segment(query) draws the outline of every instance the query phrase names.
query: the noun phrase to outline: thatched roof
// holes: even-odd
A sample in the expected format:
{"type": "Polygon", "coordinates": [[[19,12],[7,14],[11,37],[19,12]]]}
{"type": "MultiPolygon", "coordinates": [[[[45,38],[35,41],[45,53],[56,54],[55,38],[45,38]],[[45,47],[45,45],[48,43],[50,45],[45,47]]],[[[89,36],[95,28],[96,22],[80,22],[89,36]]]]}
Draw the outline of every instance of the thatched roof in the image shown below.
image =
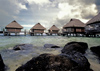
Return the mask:
{"type": "Polygon", "coordinates": [[[77,19],[71,19],[70,22],[63,26],[64,28],[67,27],[85,27],[85,24],[79,20],[77,19]]]}
{"type": "Polygon", "coordinates": [[[45,30],[47,28],[43,27],[40,23],[37,23],[36,25],[31,28],[32,29],[38,29],[45,30]]]}
{"type": "Polygon", "coordinates": [[[59,28],[58,28],[54,25],[48,30],[59,30],[59,28]]]}
{"type": "Polygon", "coordinates": [[[22,29],[23,27],[14,20],[15,21],[13,21],[4,28],[15,28],[22,29]]]}
{"type": "Polygon", "coordinates": [[[95,23],[100,22],[100,13],[94,17],[87,22],[86,24],[91,24],[95,23]]]}

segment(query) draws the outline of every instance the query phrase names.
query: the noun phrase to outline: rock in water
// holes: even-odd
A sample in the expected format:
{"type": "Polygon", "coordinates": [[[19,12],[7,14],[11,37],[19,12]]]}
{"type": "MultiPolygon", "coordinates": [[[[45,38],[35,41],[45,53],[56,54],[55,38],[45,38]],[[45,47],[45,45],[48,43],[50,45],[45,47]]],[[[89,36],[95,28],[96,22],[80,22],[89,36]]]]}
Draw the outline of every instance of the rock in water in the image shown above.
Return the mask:
{"type": "Polygon", "coordinates": [[[90,68],[90,64],[85,56],[81,53],[75,51],[71,51],[73,52],[70,52],[66,54],[61,54],[61,55],[66,57],[73,61],[75,64],[76,62],[76,68],[74,68],[74,71],[76,69],[76,71],[90,71],[91,69],[90,68]]]}
{"type": "Polygon", "coordinates": [[[47,48],[61,48],[59,46],[52,44],[45,44],[44,47],[47,48]]]}
{"type": "MultiPolygon", "coordinates": [[[[32,59],[25,64],[20,67],[17,69],[15,70],[18,71],[93,71],[90,69],[90,65],[87,59],[83,54],[88,47],[88,45],[86,43],[82,42],[71,42],[67,44],[66,44],[62,51],[62,54],[58,55],[48,54],[41,54],[41,55],[37,57],[32,59]]],[[[43,46],[45,47],[48,45],[43,46]]]]}
{"type": "Polygon", "coordinates": [[[82,53],[86,53],[85,52],[82,47],[83,46],[78,45],[80,44],[75,43],[73,44],[71,44],[64,47],[61,51],[62,53],[66,53],[66,54],[70,52],[74,51],[82,53]]]}
{"type": "Polygon", "coordinates": [[[1,53],[0,55],[0,71],[5,71],[5,65],[1,56],[1,53]]]}
{"type": "Polygon", "coordinates": [[[96,55],[100,57],[100,46],[93,46],[95,47],[91,47],[90,50],[96,54],[96,55]]]}
{"type": "Polygon", "coordinates": [[[71,43],[67,43],[62,50],[62,53],[67,53],[72,51],[76,51],[84,54],[86,49],[88,48],[88,44],[84,42],[69,42],[71,43]]]}
{"type": "Polygon", "coordinates": [[[88,66],[90,66],[88,62],[84,57],[83,60],[81,59],[78,61],[78,59],[76,59],[77,61],[76,62],[72,60],[69,58],[68,59],[66,55],[59,55],[45,54],[41,54],[41,55],[37,57],[32,59],[25,64],[26,65],[23,65],[17,69],[15,70],[18,71],[90,71],[90,67],[88,66]],[[81,65],[81,63],[78,65],[78,62],[80,62],[84,63],[81,65]]]}
{"type": "Polygon", "coordinates": [[[67,58],[63,56],[57,55],[47,54],[43,54],[39,56],[35,58],[34,58],[26,63],[26,64],[18,68],[16,71],[68,71],[72,69],[72,67],[73,69],[75,65],[67,58]]]}
{"type": "MultiPolygon", "coordinates": [[[[87,43],[81,42],[69,42],[71,43],[67,43],[61,51],[63,53],[61,55],[66,57],[73,61],[73,62],[77,64],[76,67],[77,65],[76,70],[74,67],[74,71],[92,71],[90,68],[90,64],[87,59],[83,54],[85,53],[85,51],[88,47],[87,43]]],[[[72,71],[73,71],[73,70],[72,69],[72,71]]]]}
{"type": "Polygon", "coordinates": [[[34,48],[33,47],[33,45],[31,44],[20,44],[16,45],[13,49],[14,50],[26,50],[34,48]]]}

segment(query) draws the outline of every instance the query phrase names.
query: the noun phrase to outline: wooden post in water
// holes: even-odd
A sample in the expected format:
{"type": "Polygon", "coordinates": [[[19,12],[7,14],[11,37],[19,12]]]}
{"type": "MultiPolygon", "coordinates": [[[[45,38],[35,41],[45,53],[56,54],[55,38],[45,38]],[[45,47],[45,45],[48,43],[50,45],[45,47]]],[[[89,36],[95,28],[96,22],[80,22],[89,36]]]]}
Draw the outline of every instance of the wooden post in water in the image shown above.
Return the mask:
{"type": "Polygon", "coordinates": [[[8,36],[10,36],[10,32],[9,31],[8,36]]]}
{"type": "Polygon", "coordinates": [[[24,34],[26,37],[26,30],[24,30],[24,34]]]}
{"type": "Polygon", "coordinates": [[[42,32],[41,35],[42,37],[42,32]]]}
{"type": "Polygon", "coordinates": [[[3,29],[3,34],[5,37],[5,29],[3,29]]]}
{"type": "Polygon", "coordinates": [[[76,37],[78,37],[78,33],[76,33],[76,37]]]}
{"type": "Polygon", "coordinates": [[[94,33],[94,37],[96,37],[96,33],[94,33]]]}
{"type": "Polygon", "coordinates": [[[17,36],[17,33],[15,31],[15,36],[17,36]]]}
{"type": "Polygon", "coordinates": [[[28,33],[31,35],[29,36],[32,36],[32,34],[30,30],[29,31],[28,33]]]}
{"type": "Polygon", "coordinates": [[[17,36],[16,29],[15,30],[15,36],[17,36]]]}

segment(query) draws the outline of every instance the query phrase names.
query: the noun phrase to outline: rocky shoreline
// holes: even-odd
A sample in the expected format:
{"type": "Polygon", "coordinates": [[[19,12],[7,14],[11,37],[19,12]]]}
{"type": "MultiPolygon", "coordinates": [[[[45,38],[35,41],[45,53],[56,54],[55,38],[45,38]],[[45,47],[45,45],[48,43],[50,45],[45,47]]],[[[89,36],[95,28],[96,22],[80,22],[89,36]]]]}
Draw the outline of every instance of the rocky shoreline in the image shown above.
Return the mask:
{"type": "MultiPolygon", "coordinates": [[[[85,56],[86,55],[84,55],[86,51],[88,48],[88,44],[84,42],[71,42],[67,43],[58,55],[54,55],[52,52],[52,54],[48,53],[44,53],[39,55],[40,56],[34,57],[23,65],[18,67],[15,71],[93,71],[88,60],[85,56]]],[[[13,49],[15,51],[30,50],[32,50],[33,45],[31,44],[18,44],[20,45],[16,45],[13,49]]],[[[89,49],[93,52],[93,53],[99,57],[100,57],[99,50],[100,50],[100,46],[94,46],[89,49]]],[[[0,54],[0,71],[7,71],[5,70],[6,64],[4,64],[4,62],[0,54]]],[[[46,44],[45,43],[44,48],[49,48],[54,49],[56,48],[57,49],[62,47],[52,44],[46,44]]]]}

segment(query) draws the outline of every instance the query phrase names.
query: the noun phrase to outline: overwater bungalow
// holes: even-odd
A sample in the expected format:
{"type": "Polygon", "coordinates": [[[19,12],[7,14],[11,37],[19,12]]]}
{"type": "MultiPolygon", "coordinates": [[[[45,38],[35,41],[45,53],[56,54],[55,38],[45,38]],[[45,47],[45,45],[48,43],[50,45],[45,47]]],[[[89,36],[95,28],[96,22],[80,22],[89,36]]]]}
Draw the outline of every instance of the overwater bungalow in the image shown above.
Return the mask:
{"type": "Polygon", "coordinates": [[[31,28],[31,30],[30,35],[33,36],[38,34],[41,35],[45,32],[43,31],[47,28],[43,27],[40,23],[37,23],[36,25],[31,28]]]}
{"type": "Polygon", "coordinates": [[[85,31],[87,36],[91,36],[96,37],[94,36],[100,35],[100,13],[94,17],[87,22],[86,24],[85,31]]]}
{"type": "Polygon", "coordinates": [[[54,25],[47,31],[49,31],[49,35],[55,34],[56,35],[60,34],[57,32],[59,32],[59,28],[58,28],[54,25]]]}
{"type": "Polygon", "coordinates": [[[15,35],[17,35],[22,31],[20,30],[24,28],[14,20],[15,21],[13,21],[5,27],[6,31],[7,33],[8,31],[7,35],[10,35],[11,33],[15,33],[15,35]]]}
{"type": "Polygon", "coordinates": [[[72,19],[68,22],[70,23],[67,23],[67,24],[63,26],[63,31],[64,29],[63,34],[64,35],[70,36],[68,35],[72,36],[70,35],[77,36],[81,36],[79,35],[83,36],[85,32],[84,28],[85,30],[85,24],[79,20],[77,19],[72,19]]]}

